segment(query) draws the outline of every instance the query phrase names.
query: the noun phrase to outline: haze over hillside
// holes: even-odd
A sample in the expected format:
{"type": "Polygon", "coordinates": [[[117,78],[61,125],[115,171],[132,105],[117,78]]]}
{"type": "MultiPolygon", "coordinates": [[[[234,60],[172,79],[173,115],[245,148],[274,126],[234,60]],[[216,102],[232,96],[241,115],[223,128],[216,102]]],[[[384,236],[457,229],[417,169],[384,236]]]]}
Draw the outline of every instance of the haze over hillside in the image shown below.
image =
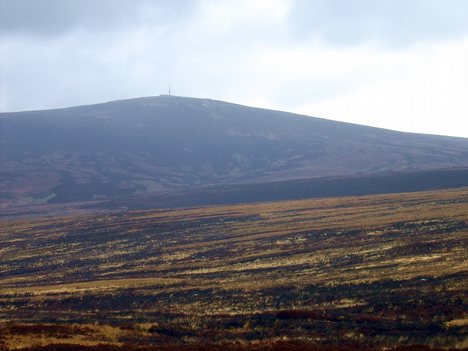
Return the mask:
{"type": "Polygon", "coordinates": [[[8,205],[47,203],[90,200],[125,195],[197,189],[208,186],[275,182],[287,180],[366,176],[371,175],[447,169],[463,169],[468,167],[468,139],[405,133],[238,105],[219,101],[162,95],[110,102],[101,104],[52,110],[9,113],[0,114],[1,171],[0,186],[1,201],[8,205]]]}

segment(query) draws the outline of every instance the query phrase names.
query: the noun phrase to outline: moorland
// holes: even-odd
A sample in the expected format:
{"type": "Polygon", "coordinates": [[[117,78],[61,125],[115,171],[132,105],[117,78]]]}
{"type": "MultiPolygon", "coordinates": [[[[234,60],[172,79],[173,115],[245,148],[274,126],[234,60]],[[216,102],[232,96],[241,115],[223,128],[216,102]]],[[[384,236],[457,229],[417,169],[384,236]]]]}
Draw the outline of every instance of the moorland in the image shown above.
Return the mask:
{"type": "Polygon", "coordinates": [[[245,106],[214,100],[162,95],[50,110],[0,113],[0,213],[21,212],[24,206],[48,206],[44,213],[49,213],[50,207],[64,204],[119,200],[125,207],[130,203],[134,209],[143,209],[142,197],[153,196],[151,207],[167,207],[225,203],[293,199],[308,197],[415,191],[468,186],[468,139],[400,132],[283,112],[245,106]],[[248,198],[236,199],[237,194],[253,194],[248,198]],[[211,203],[206,199],[216,197],[211,203]]]}
{"type": "Polygon", "coordinates": [[[467,288],[468,284],[468,187],[448,190],[364,196],[353,196],[204,207],[127,211],[108,213],[2,220],[0,232],[0,350],[352,350],[416,350],[468,348],[467,288]]]}

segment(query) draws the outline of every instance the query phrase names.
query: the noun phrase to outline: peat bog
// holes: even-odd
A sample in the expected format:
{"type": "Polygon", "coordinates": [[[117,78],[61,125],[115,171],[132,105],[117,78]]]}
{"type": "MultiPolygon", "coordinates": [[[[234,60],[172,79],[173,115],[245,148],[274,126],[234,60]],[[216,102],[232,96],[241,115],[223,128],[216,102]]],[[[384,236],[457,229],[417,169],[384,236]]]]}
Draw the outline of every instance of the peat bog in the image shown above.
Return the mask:
{"type": "Polygon", "coordinates": [[[179,209],[166,209],[34,219],[2,220],[0,236],[0,350],[48,350],[372,350],[383,349],[406,350],[459,349],[468,348],[467,288],[468,284],[468,188],[441,191],[318,199],[179,209]]]}

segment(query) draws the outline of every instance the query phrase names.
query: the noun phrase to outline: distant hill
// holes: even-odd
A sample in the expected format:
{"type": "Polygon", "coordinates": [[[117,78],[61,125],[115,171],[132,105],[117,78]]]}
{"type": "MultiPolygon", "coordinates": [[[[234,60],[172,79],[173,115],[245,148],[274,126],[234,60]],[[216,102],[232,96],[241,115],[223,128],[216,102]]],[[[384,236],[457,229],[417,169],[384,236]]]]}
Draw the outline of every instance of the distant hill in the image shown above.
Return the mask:
{"type": "Polygon", "coordinates": [[[468,169],[468,139],[405,133],[238,105],[219,101],[171,96],[166,95],[117,101],[100,104],[42,111],[0,113],[0,200],[3,207],[47,203],[59,203],[107,199],[116,197],[190,191],[213,187],[301,180],[325,179],[332,177],[360,177],[444,170],[468,169]]]}

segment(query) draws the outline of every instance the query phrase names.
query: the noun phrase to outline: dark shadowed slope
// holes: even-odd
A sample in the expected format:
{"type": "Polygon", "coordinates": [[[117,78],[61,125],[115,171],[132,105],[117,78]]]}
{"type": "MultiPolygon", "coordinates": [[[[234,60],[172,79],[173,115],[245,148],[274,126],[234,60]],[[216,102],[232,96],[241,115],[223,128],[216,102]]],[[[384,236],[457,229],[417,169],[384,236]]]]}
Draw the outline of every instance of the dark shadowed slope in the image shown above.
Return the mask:
{"type": "Polygon", "coordinates": [[[460,168],[468,167],[468,139],[410,134],[243,106],[218,101],[170,96],[160,96],[117,101],[94,105],[52,110],[0,114],[0,160],[1,164],[0,193],[2,206],[88,200],[143,193],[193,189],[209,185],[227,185],[342,176],[358,176],[396,172],[402,173],[417,171],[460,168]]]}

